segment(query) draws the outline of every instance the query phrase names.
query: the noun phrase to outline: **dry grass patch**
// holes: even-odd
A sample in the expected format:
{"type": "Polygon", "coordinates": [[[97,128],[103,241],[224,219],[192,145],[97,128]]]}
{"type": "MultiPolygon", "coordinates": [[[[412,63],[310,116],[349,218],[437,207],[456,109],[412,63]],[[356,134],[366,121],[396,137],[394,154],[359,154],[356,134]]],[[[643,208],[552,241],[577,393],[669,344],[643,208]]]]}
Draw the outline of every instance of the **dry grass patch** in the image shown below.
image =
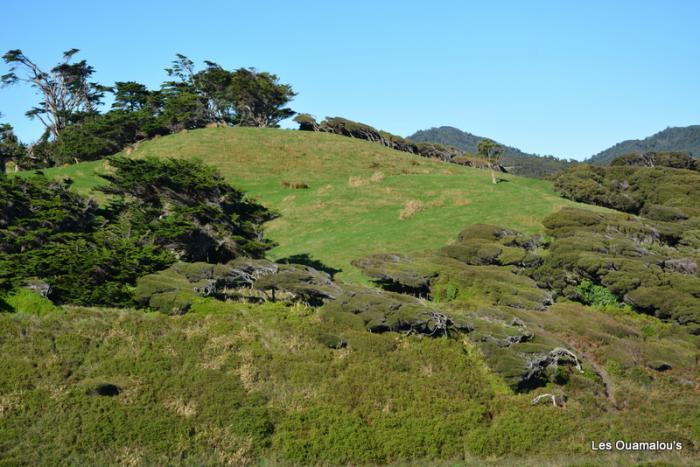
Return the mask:
{"type": "Polygon", "coordinates": [[[316,194],[323,195],[328,193],[332,190],[332,186],[331,184],[327,184],[317,190],[316,194]]]}
{"type": "Polygon", "coordinates": [[[215,453],[219,460],[221,465],[242,466],[253,464],[253,450],[254,446],[252,438],[247,437],[243,437],[232,432],[229,428],[215,427],[209,427],[195,435],[198,441],[206,443],[215,453]]]}
{"type": "Polygon", "coordinates": [[[401,173],[405,175],[424,175],[429,174],[431,173],[431,169],[427,168],[421,168],[423,167],[419,168],[405,168],[401,169],[401,173]]]}
{"type": "Polygon", "coordinates": [[[201,365],[206,369],[217,370],[221,368],[226,362],[231,353],[237,350],[239,346],[239,341],[236,335],[224,334],[210,338],[203,351],[203,353],[206,359],[201,365]]]}
{"type": "Polygon", "coordinates": [[[374,172],[370,178],[371,182],[381,182],[385,177],[384,173],[380,171],[376,171],[378,172],[374,172]]]}
{"type": "Polygon", "coordinates": [[[236,333],[236,337],[242,342],[253,342],[255,339],[255,334],[248,329],[247,328],[243,328],[236,333]]]}
{"type": "Polygon", "coordinates": [[[440,207],[444,205],[445,201],[443,198],[439,198],[435,200],[433,200],[430,204],[430,206],[435,207],[440,207]]]}
{"type": "Polygon", "coordinates": [[[242,364],[232,372],[234,374],[238,376],[245,390],[249,392],[264,390],[264,384],[260,380],[260,371],[254,364],[255,358],[251,351],[245,350],[240,353],[242,364]]]}
{"type": "Polygon", "coordinates": [[[187,418],[194,416],[197,412],[196,407],[196,403],[193,401],[189,401],[185,402],[180,398],[175,398],[177,399],[168,400],[164,402],[165,407],[173,412],[179,416],[187,418]]]}
{"type": "Polygon", "coordinates": [[[288,203],[293,201],[297,198],[296,197],[295,195],[290,195],[285,197],[284,197],[282,201],[285,203],[288,203]]]}
{"type": "Polygon", "coordinates": [[[235,372],[239,377],[246,391],[252,392],[258,389],[259,372],[255,366],[250,363],[243,363],[235,372]]]}
{"type": "Polygon", "coordinates": [[[11,394],[0,395],[0,419],[11,411],[21,408],[21,398],[20,393],[9,393],[11,394]]]}
{"type": "Polygon", "coordinates": [[[361,177],[355,176],[350,176],[348,180],[348,185],[351,187],[357,187],[367,185],[370,181],[361,177]]]}
{"type": "Polygon", "coordinates": [[[471,204],[472,202],[471,200],[467,199],[456,199],[454,203],[457,206],[466,206],[471,204]]]}
{"type": "Polygon", "coordinates": [[[188,326],[184,328],[181,332],[187,340],[200,336],[207,334],[209,331],[209,326],[204,320],[198,320],[200,321],[193,322],[188,326]]]}
{"type": "Polygon", "coordinates": [[[117,461],[119,465],[130,466],[137,466],[143,464],[143,454],[141,449],[127,446],[128,447],[123,447],[117,456],[117,461]]]}
{"type": "Polygon", "coordinates": [[[422,211],[424,207],[423,203],[419,200],[409,200],[405,202],[405,203],[403,208],[399,214],[399,219],[404,220],[409,218],[421,211],[422,211]]]}
{"type": "Polygon", "coordinates": [[[118,386],[122,387],[122,391],[119,395],[119,401],[123,404],[131,404],[135,402],[137,397],[141,391],[142,383],[140,379],[135,377],[131,377],[127,379],[120,378],[121,381],[118,382],[118,386]]]}
{"type": "Polygon", "coordinates": [[[204,369],[213,370],[219,370],[225,363],[228,358],[228,354],[221,354],[213,357],[201,363],[201,365],[204,369]]]}

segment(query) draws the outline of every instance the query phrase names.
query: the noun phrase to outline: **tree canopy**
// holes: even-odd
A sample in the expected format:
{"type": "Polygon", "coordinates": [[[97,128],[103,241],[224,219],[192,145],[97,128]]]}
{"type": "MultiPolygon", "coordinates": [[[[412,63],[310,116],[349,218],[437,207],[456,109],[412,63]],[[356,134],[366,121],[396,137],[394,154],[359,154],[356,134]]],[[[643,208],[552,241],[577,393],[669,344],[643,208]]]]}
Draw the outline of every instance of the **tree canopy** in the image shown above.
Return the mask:
{"type": "Polygon", "coordinates": [[[119,81],[109,88],[91,80],[96,70],[84,60],[78,61],[74,59],[79,49],[72,49],[64,53],[62,61],[47,72],[18,49],[9,51],[2,57],[11,69],[1,79],[3,85],[8,86],[20,83],[27,83],[38,91],[40,101],[26,113],[31,118],[37,118],[44,124],[46,131],[37,142],[26,147],[19,145],[26,157],[0,155],[2,161],[12,157],[21,168],[34,168],[76,161],[97,159],[117,152],[130,144],[154,136],[213,125],[230,125],[264,127],[277,127],[281,120],[292,116],[296,113],[287,106],[296,94],[290,85],[281,83],[276,75],[251,68],[240,68],[229,71],[212,61],[205,61],[203,69],[197,70],[194,61],[180,53],[166,70],[168,77],[157,90],[150,90],[143,84],[136,81],[119,81]],[[107,91],[115,96],[111,109],[103,113],[98,112],[102,99],[107,91]]]}

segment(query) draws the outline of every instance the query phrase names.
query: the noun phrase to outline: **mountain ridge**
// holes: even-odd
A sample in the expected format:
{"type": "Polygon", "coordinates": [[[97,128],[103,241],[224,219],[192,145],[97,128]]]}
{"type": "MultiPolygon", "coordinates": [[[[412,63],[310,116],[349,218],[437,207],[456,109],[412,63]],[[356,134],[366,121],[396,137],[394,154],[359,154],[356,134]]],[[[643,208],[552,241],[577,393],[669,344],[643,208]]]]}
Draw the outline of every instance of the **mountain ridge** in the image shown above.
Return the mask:
{"type": "MultiPolygon", "coordinates": [[[[565,170],[577,162],[557,158],[553,156],[543,156],[535,154],[527,153],[515,147],[503,144],[506,150],[503,160],[503,165],[510,169],[515,174],[529,177],[544,178],[555,175],[565,170]]],[[[451,126],[441,126],[417,131],[406,138],[412,141],[445,144],[454,146],[471,153],[477,153],[478,143],[487,137],[478,136],[451,126]]]]}
{"type": "Polygon", "coordinates": [[[668,127],[652,135],[645,138],[624,140],[588,158],[583,162],[595,165],[607,165],[614,158],[622,155],[636,153],[642,153],[652,151],[666,151],[685,152],[696,158],[700,158],[700,125],[690,125],[683,127],[668,127]]]}

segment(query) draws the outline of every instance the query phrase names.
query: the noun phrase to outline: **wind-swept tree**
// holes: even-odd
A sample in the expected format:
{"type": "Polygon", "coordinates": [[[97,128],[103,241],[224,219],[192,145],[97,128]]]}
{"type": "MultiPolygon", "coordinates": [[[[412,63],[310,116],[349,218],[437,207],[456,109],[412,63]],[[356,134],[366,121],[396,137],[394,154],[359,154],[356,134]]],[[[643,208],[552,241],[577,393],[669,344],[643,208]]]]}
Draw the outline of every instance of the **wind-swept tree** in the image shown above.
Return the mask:
{"type": "Polygon", "coordinates": [[[107,88],[90,81],[95,69],[84,60],[74,62],[73,57],[80,51],[74,48],[64,52],[62,61],[48,71],[43,70],[19,49],[11,50],[3,55],[3,60],[10,65],[10,72],[0,78],[4,86],[14,85],[20,82],[28,83],[32,87],[36,89],[41,97],[39,104],[28,111],[26,115],[31,118],[37,118],[45,127],[48,134],[54,138],[58,137],[59,133],[81,113],[95,113],[107,88]]]}
{"type": "Polygon", "coordinates": [[[116,82],[114,87],[110,90],[114,95],[114,101],[111,108],[117,110],[135,111],[143,109],[148,103],[152,93],[143,84],[132,81],[126,82],[116,82]]]}
{"type": "Polygon", "coordinates": [[[172,67],[164,69],[173,80],[162,83],[160,93],[162,107],[161,118],[171,131],[175,132],[185,129],[191,129],[203,127],[210,122],[206,101],[201,92],[195,85],[195,79],[194,62],[182,54],[177,54],[176,59],[172,63],[172,67]]]}
{"type": "Polygon", "coordinates": [[[229,90],[232,79],[232,73],[224,69],[216,63],[211,61],[204,61],[206,69],[195,72],[193,61],[181,54],[177,54],[176,59],[172,63],[172,67],[165,69],[169,76],[178,80],[164,83],[164,87],[172,92],[174,90],[196,94],[203,108],[204,117],[208,123],[219,123],[230,124],[234,122],[235,110],[229,90]]]}
{"type": "Polygon", "coordinates": [[[179,79],[180,82],[185,84],[194,85],[194,62],[185,55],[178,53],[175,60],[171,61],[172,65],[170,68],[166,68],[165,70],[169,76],[179,79]]]}
{"type": "Polygon", "coordinates": [[[234,72],[230,92],[234,101],[237,117],[237,124],[243,126],[266,127],[277,127],[280,121],[292,116],[296,113],[286,106],[296,94],[290,85],[280,83],[276,75],[265,72],[259,72],[252,68],[240,68],[234,72]]]}
{"type": "Polygon", "coordinates": [[[233,80],[233,74],[212,61],[205,61],[206,68],[195,75],[194,78],[195,85],[206,101],[208,119],[212,122],[227,124],[233,124],[235,120],[236,111],[230,91],[230,87],[233,80]]]}
{"type": "MultiPolygon", "coordinates": [[[[177,54],[176,59],[166,71],[175,80],[164,83],[163,90],[168,107],[167,99],[174,98],[178,108],[183,109],[182,113],[195,117],[189,119],[195,124],[200,124],[202,120],[211,123],[236,124],[242,126],[267,127],[276,127],[281,120],[292,116],[296,113],[286,106],[296,94],[290,85],[280,83],[276,75],[265,72],[259,72],[253,68],[241,68],[234,71],[228,71],[212,61],[205,61],[206,69],[199,71],[195,71],[194,61],[181,54],[177,54]]],[[[180,123],[180,127],[189,127],[180,123]]]]}
{"type": "Polygon", "coordinates": [[[493,184],[497,184],[496,172],[496,168],[500,163],[501,159],[505,152],[505,148],[499,144],[490,139],[487,138],[480,141],[477,146],[478,154],[486,160],[489,166],[490,171],[493,184]]]}

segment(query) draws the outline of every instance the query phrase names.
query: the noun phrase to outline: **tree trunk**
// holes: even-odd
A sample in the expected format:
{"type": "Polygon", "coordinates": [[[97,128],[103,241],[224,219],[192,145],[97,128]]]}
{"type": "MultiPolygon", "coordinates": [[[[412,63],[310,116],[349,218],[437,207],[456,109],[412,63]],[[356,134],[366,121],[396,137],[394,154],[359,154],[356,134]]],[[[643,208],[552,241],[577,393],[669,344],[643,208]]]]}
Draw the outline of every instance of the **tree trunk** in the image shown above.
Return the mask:
{"type": "Polygon", "coordinates": [[[490,166],[491,175],[492,181],[493,184],[497,184],[497,180],[495,171],[493,167],[494,166],[490,166]]]}

